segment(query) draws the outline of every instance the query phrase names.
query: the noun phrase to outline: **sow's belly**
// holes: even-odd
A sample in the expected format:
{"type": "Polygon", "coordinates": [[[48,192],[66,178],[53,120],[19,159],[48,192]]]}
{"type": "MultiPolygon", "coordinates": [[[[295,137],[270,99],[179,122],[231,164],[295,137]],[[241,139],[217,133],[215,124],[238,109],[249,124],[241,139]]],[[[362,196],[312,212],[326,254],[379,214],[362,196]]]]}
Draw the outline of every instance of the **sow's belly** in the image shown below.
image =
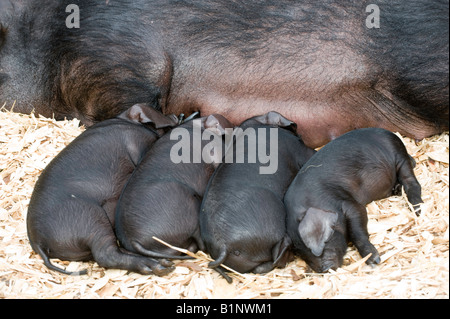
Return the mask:
{"type": "Polygon", "coordinates": [[[249,61],[223,54],[217,54],[224,59],[218,59],[210,55],[188,58],[184,57],[175,61],[169,96],[162,108],[165,113],[186,114],[198,111],[204,116],[216,113],[222,114],[236,125],[251,117],[272,111],[276,111],[297,123],[299,133],[309,147],[319,147],[350,130],[365,127],[380,127],[418,139],[439,133],[433,125],[417,117],[408,104],[390,93],[389,88],[393,86],[372,68],[365,58],[351,51],[334,46],[329,47],[325,46],[310,59],[310,64],[305,64],[301,57],[282,60],[263,56],[256,60],[249,61]]]}
{"type": "Polygon", "coordinates": [[[298,124],[298,132],[307,146],[315,148],[322,146],[333,139],[351,130],[366,127],[381,127],[413,138],[420,139],[438,133],[434,127],[404,111],[393,103],[387,104],[387,100],[392,101],[392,97],[386,97],[378,91],[369,89],[360,91],[351,90],[333,94],[329,92],[323,93],[317,93],[299,90],[292,90],[288,92],[280,92],[279,96],[267,96],[267,92],[237,93],[238,89],[228,94],[210,88],[202,89],[199,85],[185,93],[173,91],[165,112],[178,114],[182,113],[189,114],[199,110],[203,117],[215,113],[223,115],[236,125],[253,116],[259,115],[272,111],[276,111],[298,124]]]}

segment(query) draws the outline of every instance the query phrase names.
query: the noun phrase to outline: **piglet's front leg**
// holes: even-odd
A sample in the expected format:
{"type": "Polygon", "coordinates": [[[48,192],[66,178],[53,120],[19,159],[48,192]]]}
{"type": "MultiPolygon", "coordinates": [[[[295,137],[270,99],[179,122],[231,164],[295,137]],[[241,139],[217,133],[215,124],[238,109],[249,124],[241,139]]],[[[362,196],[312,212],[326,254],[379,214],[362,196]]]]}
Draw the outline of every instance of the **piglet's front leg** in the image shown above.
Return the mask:
{"type": "Polygon", "coordinates": [[[343,203],[342,209],[346,218],[348,230],[349,239],[355,246],[362,257],[366,257],[367,255],[372,254],[370,258],[365,262],[370,265],[373,264],[379,264],[381,261],[379,254],[375,247],[370,243],[369,238],[369,234],[367,228],[368,219],[367,214],[366,208],[358,203],[354,202],[347,201],[343,203]]]}

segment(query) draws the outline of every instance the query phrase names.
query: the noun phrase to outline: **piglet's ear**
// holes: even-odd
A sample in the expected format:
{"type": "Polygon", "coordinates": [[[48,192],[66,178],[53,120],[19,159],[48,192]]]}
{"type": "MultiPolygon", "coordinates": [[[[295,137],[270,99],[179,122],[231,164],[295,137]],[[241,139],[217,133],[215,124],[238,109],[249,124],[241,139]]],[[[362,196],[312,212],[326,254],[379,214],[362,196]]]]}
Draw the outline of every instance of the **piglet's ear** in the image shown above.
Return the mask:
{"type": "Polygon", "coordinates": [[[151,107],[146,104],[135,104],[127,110],[118,116],[120,118],[143,124],[153,123],[156,129],[176,126],[178,121],[177,117],[174,115],[165,115],[151,107]]]}
{"type": "Polygon", "coordinates": [[[294,122],[284,117],[284,116],[277,112],[273,111],[272,111],[257,117],[254,119],[261,123],[267,125],[272,125],[291,130],[291,131],[296,132],[297,128],[297,124],[294,122]]]}
{"type": "Polygon", "coordinates": [[[228,128],[234,128],[233,124],[229,122],[226,118],[221,115],[217,114],[213,114],[205,118],[204,123],[204,128],[209,130],[218,135],[224,135],[225,133],[225,129],[228,128]]]}
{"type": "Polygon", "coordinates": [[[334,232],[334,227],[336,224],[338,218],[338,214],[334,212],[330,212],[315,208],[309,208],[306,213],[306,214],[299,224],[298,229],[299,234],[304,243],[311,251],[314,255],[318,257],[322,255],[325,244],[330,238],[334,232]]]}

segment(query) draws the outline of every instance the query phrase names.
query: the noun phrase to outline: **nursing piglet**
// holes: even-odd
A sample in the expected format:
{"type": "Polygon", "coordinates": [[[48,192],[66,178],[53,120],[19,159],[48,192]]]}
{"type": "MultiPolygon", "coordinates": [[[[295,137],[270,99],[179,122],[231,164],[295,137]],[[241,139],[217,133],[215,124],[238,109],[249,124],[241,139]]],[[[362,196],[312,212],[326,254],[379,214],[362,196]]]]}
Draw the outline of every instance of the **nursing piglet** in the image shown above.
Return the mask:
{"type": "Polygon", "coordinates": [[[255,117],[243,122],[235,132],[234,145],[228,149],[224,162],[218,167],[211,180],[204,198],[200,214],[200,225],[201,235],[208,252],[215,260],[208,265],[216,269],[230,282],[231,278],[226,275],[220,263],[240,272],[265,273],[278,266],[284,266],[291,255],[289,251],[290,242],[286,234],[285,219],[286,215],[283,199],[284,193],[302,165],[316,152],[305,145],[296,133],[296,124],[275,112],[270,112],[264,115],[255,117]],[[258,148],[258,159],[255,155],[258,148]]]}
{"type": "Polygon", "coordinates": [[[39,254],[48,268],[70,275],[82,275],[87,271],[69,272],[51,263],[50,258],[73,261],[84,261],[95,260],[101,267],[123,269],[144,274],[164,275],[173,270],[171,263],[133,254],[119,247],[114,232],[114,215],[116,204],[126,182],[143,156],[164,131],[164,128],[176,125],[176,117],[168,117],[145,105],[137,104],[126,111],[117,118],[104,121],[93,126],[81,134],[52,160],[42,173],[35,186],[28,209],[27,222],[28,237],[33,250],[39,254]],[[135,122],[145,123],[148,128],[135,122]]]}
{"type": "Polygon", "coordinates": [[[153,237],[158,238],[175,246],[195,252],[199,249],[203,249],[198,223],[198,218],[201,202],[208,182],[215,169],[222,159],[223,153],[223,136],[227,128],[232,129],[233,125],[221,115],[212,115],[199,119],[188,121],[179,126],[159,139],[145,156],[124,189],[117,207],[116,217],[117,223],[117,234],[119,241],[127,250],[151,257],[177,257],[180,253],[156,241],[153,237]]]}
{"type": "Polygon", "coordinates": [[[347,242],[351,241],[363,257],[372,254],[366,263],[375,264],[380,263],[380,257],[375,247],[370,243],[367,227],[368,218],[365,206],[374,200],[378,200],[397,194],[403,187],[410,203],[416,207],[416,215],[420,214],[419,204],[422,203],[420,186],[413,172],[415,161],[408,153],[403,143],[395,134],[383,129],[369,128],[351,131],[332,141],[316,153],[299,172],[286,193],[284,201],[288,212],[287,223],[287,231],[292,240],[295,250],[315,272],[323,272],[340,267],[347,249],[347,242]]]}

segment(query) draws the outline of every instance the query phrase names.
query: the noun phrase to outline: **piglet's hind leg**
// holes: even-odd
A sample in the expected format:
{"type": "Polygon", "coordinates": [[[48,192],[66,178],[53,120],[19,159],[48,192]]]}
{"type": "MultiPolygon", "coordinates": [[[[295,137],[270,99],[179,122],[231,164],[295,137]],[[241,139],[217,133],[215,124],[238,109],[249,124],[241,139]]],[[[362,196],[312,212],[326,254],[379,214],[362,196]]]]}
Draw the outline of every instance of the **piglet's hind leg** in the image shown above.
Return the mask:
{"type": "Polygon", "coordinates": [[[95,243],[92,248],[92,252],[94,259],[101,267],[108,268],[121,269],[135,272],[146,275],[153,274],[160,276],[166,275],[173,271],[172,263],[164,260],[159,261],[155,259],[137,255],[119,248],[116,243],[114,238],[104,238],[103,243],[95,243]]]}
{"type": "Polygon", "coordinates": [[[91,211],[92,217],[86,228],[86,244],[90,247],[93,258],[101,267],[127,270],[143,274],[155,274],[161,276],[165,275],[173,271],[172,263],[164,261],[159,262],[158,260],[133,254],[120,248],[117,243],[117,239],[115,235],[112,227],[103,209],[99,206],[95,208],[91,207],[91,211]]]}
{"type": "Polygon", "coordinates": [[[413,206],[416,214],[418,217],[421,213],[420,204],[424,202],[421,197],[421,187],[414,173],[411,161],[405,160],[400,166],[398,170],[397,177],[399,182],[403,187],[409,201],[413,206]]]}
{"type": "Polygon", "coordinates": [[[369,236],[367,228],[368,219],[367,214],[365,207],[355,202],[348,202],[350,201],[344,203],[342,208],[347,221],[348,232],[350,239],[358,250],[361,256],[365,257],[370,254],[372,254],[370,258],[365,262],[368,264],[378,264],[381,262],[379,254],[375,247],[371,244],[369,240],[369,236]]]}
{"type": "Polygon", "coordinates": [[[252,270],[253,273],[258,274],[264,274],[269,272],[275,268],[273,261],[270,261],[263,263],[259,265],[252,270]]]}

